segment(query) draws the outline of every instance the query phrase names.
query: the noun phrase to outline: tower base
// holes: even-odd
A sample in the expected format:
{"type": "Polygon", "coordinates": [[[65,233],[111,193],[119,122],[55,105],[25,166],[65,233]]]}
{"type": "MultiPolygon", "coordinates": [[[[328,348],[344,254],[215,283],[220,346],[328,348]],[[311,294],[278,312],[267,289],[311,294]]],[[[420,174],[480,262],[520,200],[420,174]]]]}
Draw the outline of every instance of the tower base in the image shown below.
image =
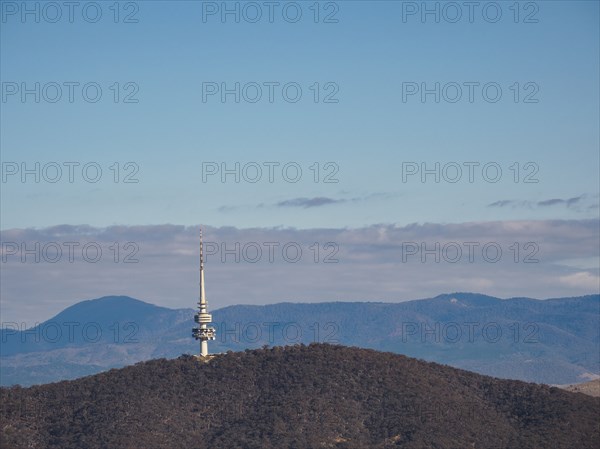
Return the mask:
{"type": "Polygon", "coordinates": [[[199,355],[195,355],[193,356],[197,361],[207,363],[215,357],[215,355],[214,354],[210,354],[205,356],[199,355]]]}

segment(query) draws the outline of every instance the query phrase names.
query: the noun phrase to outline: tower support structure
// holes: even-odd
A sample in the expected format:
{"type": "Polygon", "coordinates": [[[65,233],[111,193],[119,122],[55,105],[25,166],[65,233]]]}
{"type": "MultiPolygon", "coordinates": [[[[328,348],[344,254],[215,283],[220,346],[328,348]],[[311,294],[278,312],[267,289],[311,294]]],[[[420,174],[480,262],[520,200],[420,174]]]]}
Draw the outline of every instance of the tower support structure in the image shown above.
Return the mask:
{"type": "Polygon", "coordinates": [[[200,357],[208,357],[208,341],[216,339],[216,332],[214,327],[209,326],[212,321],[212,315],[208,311],[208,306],[205,293],[204,271],[203,248],[203,244],[202,229],[200,229],[200,271],[199,292],[198,311],[194,316],[194,321],[200,325],[192,329],[192,334],[195,339],[200,341],[200,357]]]}

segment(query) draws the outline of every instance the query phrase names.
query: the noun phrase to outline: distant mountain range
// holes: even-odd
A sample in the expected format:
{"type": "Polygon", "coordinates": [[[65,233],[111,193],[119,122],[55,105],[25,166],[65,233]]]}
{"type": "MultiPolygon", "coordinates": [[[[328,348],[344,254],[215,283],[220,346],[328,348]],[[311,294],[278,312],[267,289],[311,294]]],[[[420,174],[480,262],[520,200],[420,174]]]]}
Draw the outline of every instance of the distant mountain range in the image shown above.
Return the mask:
{"type": "Polygon", "coordinates": [[[547,386],[493,378],[399,355],[337,345],[311,344],[234,352],[218,355],[206,363],[189,356],[172,360],[158,359],[76,380],[26,388],[0,388],[0,447],[15,449],[37,448],[62,449],[145,448],[152,449],[278,449],[285,448],[306,449],[325,448],[348,449],[596,449],[600,444],[598,421],[600,399],[547,386]]]}
{"type": "MultiPolygon", "coordinates": [[[[393,352],[497,377],[551,384],[570,384],[588,381],[600,377],[600,295],[540,300],[525,298],[501,299],[474,293],[453,293],[427,299],[398,303],[352,302],[308,303],[284,303],[262,306],[230,306],[212,312],[218,339],[210,344],[211,352],[315,342],[336,343],[393,352]]],[[[194,310],[190,309],[168,309],[123,296],[81,301],[40,325],[24,332],[9,328],[1,329],[0,364],[0,385],[29,385],[75,378],[155,358],[174,358],[186,353],[198,353],[198,345],[191,337],[194,310]]]]}

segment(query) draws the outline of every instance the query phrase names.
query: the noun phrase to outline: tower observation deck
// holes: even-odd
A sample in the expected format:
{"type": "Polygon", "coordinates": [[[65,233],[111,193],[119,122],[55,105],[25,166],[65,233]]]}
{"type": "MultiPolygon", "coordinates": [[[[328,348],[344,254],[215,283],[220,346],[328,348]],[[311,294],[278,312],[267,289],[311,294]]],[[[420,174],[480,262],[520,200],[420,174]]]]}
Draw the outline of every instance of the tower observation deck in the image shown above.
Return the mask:
{"type": "Polygon", "coordinates": [[[192,329],[192,334],[195,339],[200,341],[200,357],[208,357],[208,341],[216,339],[216,330],[212,327],[207,325],[212,322],[212,315],[208,313],[205,293],[203,249],[202,230],[200,230],[200,278],[199,285],[200,289],[198,306],[199,310],[194,316],[194,321],[200,325],[192,329]]]}

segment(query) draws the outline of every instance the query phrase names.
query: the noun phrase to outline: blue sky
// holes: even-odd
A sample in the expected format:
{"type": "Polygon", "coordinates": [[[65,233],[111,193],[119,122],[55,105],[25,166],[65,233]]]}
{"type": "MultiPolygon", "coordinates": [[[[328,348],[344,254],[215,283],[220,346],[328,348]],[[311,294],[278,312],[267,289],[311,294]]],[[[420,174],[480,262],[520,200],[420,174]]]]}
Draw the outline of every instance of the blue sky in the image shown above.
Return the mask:
{"type": "MultiPolygon", "coordinates": [[[[514,2],[492,2],[503,14],[492,24],[494,9],[482,14],[483,2],[479,3],[470,24],[468,9],[458,2],[463,17],[453,24],[449,2],[427,2],[429,8],[441,8],[439,24],[433,16],[405,15],[413,7],[422,8],[423,2],[363,1],[320,2],[319,24],[314,22],[314,1],[293,3],[303,14],[296,24],[285,20],[279,8],[291,2],[279,2],[271,24],[265,4],[257,1],[264,18],[256,24],[202,13],[223,2],[165,1],[120,2],[119,24],[114,22],[113,2],[98,2],[103,17],[91,24],[77,8],[70,24],[65,6],[57,23],[50,23],[55,12],[43,2],[26,2],[30,9],[40,8],[39,24],[32,13],[22,20],[22,2],[2,2],[0,77],[3,91],[0,141],[3,165],[1,230],[84,224],[95,227],[175,224],[244,228],[361,228],[379,224],[498,222],[508,221],[597,220],[599,195],[599,3],[591,1],[520,2],[516,24],[514,2]],[[202,181],[206,163],[264,167],[262,178],[256,183],[212,176],[202,181]],[[233,88],[238,81],[250,98],[255,82],[263,88],[263,97],[256,103],[211,94],[203,103],[203,82],[233,88]],[[39,181],[5,173],[24,163],[34,169],[55,163],[64,168],[62,178],[55,183],[39,181]],[[428,176],[423,183],[417,174],[402,180],[405,165],[449,168],[444,174],[452,178],[456,165],[464,169],[456,183],[428,176]],[[33,88],[37,81],[51,98],[55,82],[65,89],[58,103],[7,94],[15,86],[33,88]],[[432,88],[440,82],[440,102],[430,95],[423,102],[419,94],[404,97],[408,84],[432,88]],[[81,86],[94,82],[102,88],[102,96],[96,104],[83,100],[81,86]],[[279,86],[295,82],[303,91],[295,104],[284,100],[279,86]],[[97,183],[85,181],[80,168],[90,163],[103,169],[97,183]],[[285,181],[281,169],[286,163],[303,169],[298,182],[285,181]],[[482,85],[500,86],[503,95],[496,103],[484,99],[482,85]],[[487,182],[481,169],[488,164],[493,172],[499,167],[503,170],[497,182],[487,182]],[[266,83],[278,83],[273,103],[268,102],[266,83]],[[268,182],[265,163],[275,163],[274,183],[268,182]],[[74,182],[69,183],[65,163],[75,163],[74,182]],[[79,83],[69,103],[65,82],[79,83]],[[456,84],[463,89],[460,100],[450,103],[456,84]],[[137,183],[121,182],[135,167],[137,183]],[[474,83],[474,100],[470,103],[465,83],[474,83]],[[473,183],[468,181],[467,163],[475,167],[473,183]],[[122,102],[135,89],[136,104],[122,102]],[[119,182],[114,182],[114,163],[120,164],[119,182]],[[319,102],[314,102],[315,83],[319,83],[319,102]],[[321,23],[331,13],[338,23],[321,23]],[[334,91],[335,104],[322,101],[334,91]],[[138,23],[122,23],[128,13],[138,23]],[[339,182],[322,182],[327,173],[339,182]],[[318,183],[313,179],[319,166],[318,183]]],[[[597,262],[585,267],[597,277],[597,262]]],[[[577,259],[577,252],[564,257],[577,259]]]]}

